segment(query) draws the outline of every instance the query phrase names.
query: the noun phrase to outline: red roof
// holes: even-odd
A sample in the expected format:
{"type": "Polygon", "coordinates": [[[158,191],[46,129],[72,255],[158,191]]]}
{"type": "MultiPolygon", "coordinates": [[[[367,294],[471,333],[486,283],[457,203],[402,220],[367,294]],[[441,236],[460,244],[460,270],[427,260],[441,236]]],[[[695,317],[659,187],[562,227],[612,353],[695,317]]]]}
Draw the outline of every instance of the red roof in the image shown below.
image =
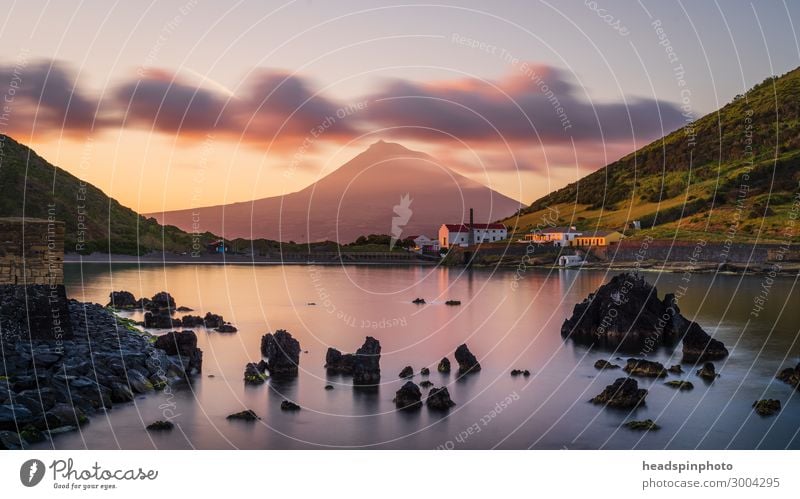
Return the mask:
{"type": "MultiPolygon", "coordinates": [[[[472,224],[474,229],[487,229],[506,230],[506,228],[503,224],[495,223],[481,224],[476,223],[472,224]]],[[[445,224],[445,226],[449,232],[469,232],[469,227],[465,224],[445,224]]]]}

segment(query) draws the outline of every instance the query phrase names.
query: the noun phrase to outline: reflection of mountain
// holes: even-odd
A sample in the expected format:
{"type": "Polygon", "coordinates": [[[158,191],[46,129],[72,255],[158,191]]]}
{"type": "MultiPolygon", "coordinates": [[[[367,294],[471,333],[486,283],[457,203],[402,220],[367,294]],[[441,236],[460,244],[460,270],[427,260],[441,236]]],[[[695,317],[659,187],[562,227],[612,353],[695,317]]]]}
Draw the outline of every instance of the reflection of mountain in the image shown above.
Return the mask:
{"type": "Polygon", "coordinates": [[[308,241],[331,240],[348,243],[361,235],[373,233],[392,234],[393,218],[398,216],[395,207],[402,212],[409,208],[408,222],[401,227],[403,236],[418,234],[434,235],[440,224],[463,221],[470,207],[475,208],[476,222],[487,222],[508,216],[519,208],[519,203],[447,168],[427,154],[410,150],[398,144],[379,141],[332,173],[303,190],[286,195],[233,204],[152,214],[160,222],[192,230],[192,213],[200,220],[202,229],[229,238],[265,238],[286,241],[308,241]],[[407,194],[411,197],[410,205],[403,205],[400,200],[407,194]]]}

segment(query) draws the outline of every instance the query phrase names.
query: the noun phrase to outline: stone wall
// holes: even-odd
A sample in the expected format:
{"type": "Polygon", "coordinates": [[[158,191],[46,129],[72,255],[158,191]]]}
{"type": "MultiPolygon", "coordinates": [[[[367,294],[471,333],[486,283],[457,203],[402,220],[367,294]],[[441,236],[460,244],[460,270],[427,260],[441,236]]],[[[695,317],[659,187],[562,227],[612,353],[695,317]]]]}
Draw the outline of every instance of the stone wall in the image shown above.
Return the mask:
{"type": "Polygon", "coordinates": [[[26,218],[0,218],[0,285],[33,285],[63,285],[63,270],[65,226],[63,222],[26,218]]]}
{"type": "Polygon", "coordinates": [[[797,245],[792,245],[787,248],[777,244],[736,243],[728,245],[717,242],[705,242],[661,240],[652,240],[645,242],[638,240],[633,240],[602,248],[595,248],[594,254],[602,260],[612,260],[616,262],[628,262],[636,261],[638,256],[645,261],[653,261],[663,263],[677,263],[695,261],[699,263],[719,264],[730,263],[742,264],[746,263],[757,264],[764,264],[780,260],[788,262],[797,261],[800,252],[797,245]]]}

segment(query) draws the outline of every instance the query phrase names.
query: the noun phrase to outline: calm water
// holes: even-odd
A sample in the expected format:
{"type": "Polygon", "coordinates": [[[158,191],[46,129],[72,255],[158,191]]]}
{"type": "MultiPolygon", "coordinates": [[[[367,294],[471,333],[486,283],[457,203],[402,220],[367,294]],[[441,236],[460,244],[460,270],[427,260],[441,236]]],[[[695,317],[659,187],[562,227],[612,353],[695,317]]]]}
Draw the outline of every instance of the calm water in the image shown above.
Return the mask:
{"type": "MultiPolygon", "coordinates": [[[[558,330],[574,305],[610,277],[603,271],[527,270],[512,288],[515,274],[435,268],[175,265],[69,265],[66,270],[68,293],[76,299],[105,303],[110,289],[127,289],[139,297],[167,289],[181,305],[222,314],[239,328],[239,333],[226,335],[198,329],[200,346],[204,352],[204,374],[190,387],[169,395],[156,392],[94,418],[81,431],[55,438],[58,448],[282,449],[340,447],[422,449],[438,448],[615,448],[800,448],[800,399],[790,387],[773,378],[776,371],[799,361],[800,296],[791,277],[776,280],[759,319],[748,322],[752,301],[762,285],[761,277],[695,274],[680,305],[684,314],[724,341],[733,355],[716,365],[723,376],[709,386],[688,372],[682,376],[696,384],[692,392],[680,392],[662,385],[664,380],[639,379],[640,385],[650,390],[646,405],[632,413],[601,408],[586,402],[622,373],[596,371],[594,361],[628,355],[594,350],[562,340],[558,330]],[[288,329],[303,347],[300,378],[290,383],[245,387],[242,380],[245,362],[260,360],[259,337],[278,328],[288,329]],[[328,345],[352,353],[369,334],[381,340],[383,384],[377,393],[354,392],[348,378],[327,377],[323,365],[328,345]],[[456,406],[446,416],[423,409],[412,414],[396,412],[392,400],[401,383],[396,374],[409,363],[416,370],[428,366],[435,386],[447,385],[456,406]],[[435,372],[438,361],[465,341],[479,358],[484,370],[461,381],[435,372]],[[163,408],[174,403],[176,429],[169,433],[148,433],[143,426],[163,417],[163,408]],[[759,398],[779,398],[785,407],[777,417],[763,418],[753,413],[750,405],[759,398]],[[619,427],[624,420],[654,418],[663,429],[643,434],[619,427]],[[257,424],[225,420],[226,414],[252,408],[263,418],[257,424]],[[304,409],[296,414],[278,409],[285,396],[298,402],[304,409]],[[532,370],[530,378],[509,376],[512,367],[532,370]],[[444,306],[446,299],[461,299],[462,307],[444,306]],[[418,295],[429,302],[423,307],[409,303],[418,295]],[[327,382],[336,385],[332,392],[322,389],[327,382]]],[[[681,285],[681,274],[650,274],[645,278],[657,284],[661,296],[681,285]]],[[[667,364],[680,361],[680,352],[658,351],[649,357],[667,364]]]]}

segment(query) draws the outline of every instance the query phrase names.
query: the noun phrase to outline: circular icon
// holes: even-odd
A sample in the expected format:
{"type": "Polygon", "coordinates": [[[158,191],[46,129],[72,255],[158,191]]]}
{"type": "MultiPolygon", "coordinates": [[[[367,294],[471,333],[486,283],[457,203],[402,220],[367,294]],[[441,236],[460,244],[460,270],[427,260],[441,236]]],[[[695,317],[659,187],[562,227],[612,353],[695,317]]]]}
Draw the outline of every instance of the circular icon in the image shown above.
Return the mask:
{"type": "Polygon", "coordinates": [[[30,459],[23,463],[20,469],[20,479],[23,485],[27,487],[33,487],[40,483],[44,476],[45,472],[45,466],[43,462],[37,459],[30,459]]]}

